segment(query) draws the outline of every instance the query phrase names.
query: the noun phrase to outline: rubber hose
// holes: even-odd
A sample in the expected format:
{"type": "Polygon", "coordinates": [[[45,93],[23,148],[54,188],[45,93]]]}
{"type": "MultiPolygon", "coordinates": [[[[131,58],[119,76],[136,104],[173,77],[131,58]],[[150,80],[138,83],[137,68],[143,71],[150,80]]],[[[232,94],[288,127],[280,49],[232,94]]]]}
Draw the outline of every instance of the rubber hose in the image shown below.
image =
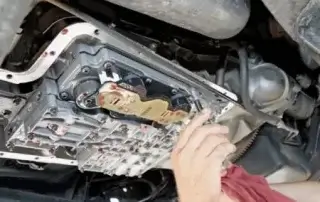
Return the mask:
{"type": "Polygon", "coordinates": [[[221,68],[217,70],[217,74],[215,75],[217,75],[216,84],[223,87],[224,85],[225,68],[221,67],[223,68],[221,68]]]}
{"type": "Polygon", "coordinates": [[[242,101],[245,108],[248,111],[254,116],[255,116],[259,119],[263,120],[273,125],[278,125],[281,121],[281,119],[277,117],[270,115],[259,110],[254,106],[253,105],[250,98],[248,90],[249,90],[249,78],[248,61],[248,57],[246,49],[242,47],[236,49],[239,57],[240,69],[240,91],[242,101]]]}

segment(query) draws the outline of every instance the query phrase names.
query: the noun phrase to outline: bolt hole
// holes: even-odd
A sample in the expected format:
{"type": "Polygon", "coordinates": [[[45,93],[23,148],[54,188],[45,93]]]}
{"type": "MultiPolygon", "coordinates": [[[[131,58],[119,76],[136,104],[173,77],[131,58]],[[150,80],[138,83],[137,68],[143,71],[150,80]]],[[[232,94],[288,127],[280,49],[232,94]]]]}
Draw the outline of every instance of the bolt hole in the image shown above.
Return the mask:
{"type": "Polygon", "coordinates": [[[0,153],[0,156],[4,156],[4,153],[0,153]]]}
{"type": "Polygon", "coordinates": [[[55,55],[55,51],[50,51],[50,55],[53,56],[55,55]]]}
{"type": "Polygon", "coordinates": [[[3,115],[6,116],[11,115],[13,113],[11,111],[6,109],[5,111],[4,109],[3,115]]]}
{"type": "Polygon", "coordinates": [[[61,33],[64,35],[68,33],[68,29],[64,28],[66,29],[63,29],[61,33]]]}
{"type": "Polygon", "coordinates": [[[86,74],[88,74],[90,71],[91,70],[87,67],[86,67],[82,69],[82,72],[86,74]]]}
{"type": "Polygon", "coordinates": [[[61,94],[60,92],[60,97],[65,100],[66,99],[68,99],[69,95],[67,92],[62,92],[61,94]]]}
{"type": "Polygon", "coordinates": [[[35,160],[39,160],[39,157],[35,157],[35,160]]]}
{"type": "Polygon", "coordinates": [[[97,28],[94,32],[95,35],[99,35],[99,30],[97,28]]]}
{"type": "Polygon", "coordinates": [[[12,79],[13,75],[12,77],[12,74],[8,74],[6,75],[7,79],[12,79]]]}

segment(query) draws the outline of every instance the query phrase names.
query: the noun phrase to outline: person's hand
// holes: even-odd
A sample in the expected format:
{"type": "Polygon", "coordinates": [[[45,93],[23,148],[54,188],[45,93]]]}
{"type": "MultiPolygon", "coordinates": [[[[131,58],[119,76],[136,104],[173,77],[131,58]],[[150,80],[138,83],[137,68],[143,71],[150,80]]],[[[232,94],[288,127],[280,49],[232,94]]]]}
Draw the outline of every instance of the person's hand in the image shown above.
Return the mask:
{"type": "Polygon", "coordinates": [[[179,196],[180,202],[219,202],[221,195],[221,174],[223,163],[227,156],[235,151],[235,146],[231,144],[225,136],[228,132],[228,128],[217,124],[203,125],[210,118],[210,110],[205,110],[195,117],[181,133],[177,144],[172,153],[171,159],[179,196]]]}

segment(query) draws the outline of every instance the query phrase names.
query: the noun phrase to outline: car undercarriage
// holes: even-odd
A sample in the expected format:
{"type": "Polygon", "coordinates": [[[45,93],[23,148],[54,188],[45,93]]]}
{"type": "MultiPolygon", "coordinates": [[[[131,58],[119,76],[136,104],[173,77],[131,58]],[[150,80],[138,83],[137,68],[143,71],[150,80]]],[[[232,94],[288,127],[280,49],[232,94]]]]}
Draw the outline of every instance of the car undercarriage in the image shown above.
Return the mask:
{"type": "Polygon", "coordinates": [[[320,92],[319,57],[320,49],[317,25],[319,2],[315,0],[287,0],[279,2],[272,0],[247,1],[219,0],[131,0],[76,0],[10,1],[0,0],[1,13],[0,34],[0,109],[1,132],[0,159],[0,195],[6,195],[12,199],[24,198],[28,200],[47,201],[176,201],[177,195],[170,163],[170,154],[183,127],[202,109],[209,108],[214,112],[209,122],[229,126],[228,140],[237,146],[237,151],[229,157],[230,161],[243,167],[251,174],[263,175],[269,183],[289,183],[318,180],[320,168],[319,162],[319,110],[320,92]]]}

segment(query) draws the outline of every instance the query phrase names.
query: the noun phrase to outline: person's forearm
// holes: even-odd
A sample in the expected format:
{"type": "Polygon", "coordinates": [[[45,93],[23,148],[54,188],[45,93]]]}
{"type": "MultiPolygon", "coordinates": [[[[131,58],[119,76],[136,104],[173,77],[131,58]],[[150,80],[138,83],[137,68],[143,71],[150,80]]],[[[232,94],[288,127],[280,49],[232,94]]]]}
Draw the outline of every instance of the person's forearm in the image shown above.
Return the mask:
{"type": "Polygon", "coordinates": [[[281,184],[274,184],[270,185],[273,190],[277,191],[290,198],[298,202],[318,202],[320,198],[320,183],[318,182],[297,182],[299,183],[281,184]]]}

